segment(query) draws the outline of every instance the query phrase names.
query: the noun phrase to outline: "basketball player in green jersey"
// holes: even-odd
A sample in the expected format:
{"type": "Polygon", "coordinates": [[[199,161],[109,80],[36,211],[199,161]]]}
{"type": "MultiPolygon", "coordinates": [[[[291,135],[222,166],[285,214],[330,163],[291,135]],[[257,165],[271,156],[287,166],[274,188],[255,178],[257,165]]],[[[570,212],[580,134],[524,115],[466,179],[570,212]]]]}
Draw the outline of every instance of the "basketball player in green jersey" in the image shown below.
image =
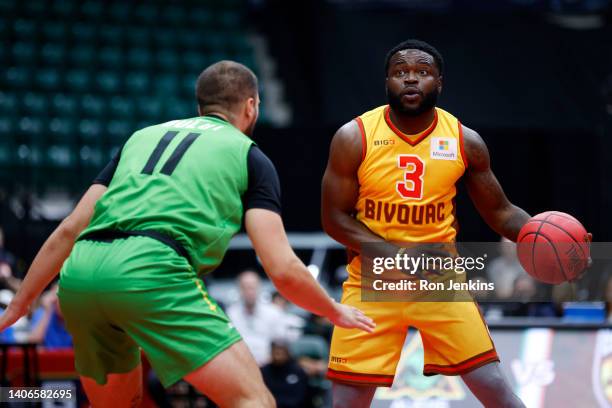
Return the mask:
{"type": "Polygon", "coordinates": [[[72,212],[51,235],[37,255],[19,291],[0,320],[0,331],[26,313],[31,303],[61,270],[59,298],[66,325],[74,340],[75,364],[92,406],[136,406],[142,394],[140,354],[141,347],[164,385],[168,386],[183,378],[223,407],[272,407],[274,402],[250,353],[224,313],[206,291],[198,276],[212,271],[221,261],[231,238],[240,228],[242,221],[267,274],[282,294],[296,304],[318,315],[326,316],[337,326],[371,331],[375,324],[359,310],[336,303],[319,286],[289,246],[280,215],[280,191],[278,177],[272,164],[250,139],[258,114],[259,101],[257,79],[249,69],[238,63],[223,61],[209,67],[199,76],[196,88],[199,117],[172,121],[137,131],[127,141],[117,156],[101,173],[72,212]]]}

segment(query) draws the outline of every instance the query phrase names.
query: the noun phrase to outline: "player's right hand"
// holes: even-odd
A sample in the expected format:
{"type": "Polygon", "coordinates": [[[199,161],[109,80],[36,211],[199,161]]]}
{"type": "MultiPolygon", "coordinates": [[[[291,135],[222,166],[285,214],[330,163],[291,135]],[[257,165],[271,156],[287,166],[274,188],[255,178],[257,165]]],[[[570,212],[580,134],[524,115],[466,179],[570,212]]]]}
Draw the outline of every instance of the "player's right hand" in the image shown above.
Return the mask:
{"type": "Polygon", "coordinates": [[[376,325],[372,319],[368,317],[360,310],[354,307],[345,305],[338,303],[334,303],[334,314],[328,317],[335,326],[346,328],[356,328],[371,333],[373,332],[376,325]]]}
{"type": "Polygon", "coordinates": [[[28,307],[24,307],[18,306],[15,302],[11,301],[11,302],[0,317],[0,332],[4,330],[13,324],[22,317],[28,312],[28,307]]]}

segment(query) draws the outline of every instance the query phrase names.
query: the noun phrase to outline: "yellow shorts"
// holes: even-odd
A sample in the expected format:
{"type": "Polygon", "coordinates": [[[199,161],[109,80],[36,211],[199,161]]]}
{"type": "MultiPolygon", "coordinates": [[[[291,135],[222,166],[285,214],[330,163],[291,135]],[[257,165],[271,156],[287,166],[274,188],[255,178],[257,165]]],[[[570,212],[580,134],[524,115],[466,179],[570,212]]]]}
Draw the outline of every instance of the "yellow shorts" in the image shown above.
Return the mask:
{"type": "Polygon", "coordinates": [[[499,360],[487,327],[475,302],[361,302],[361,288],[357,285],[346,282],[343,289],[342,303],[357,307],[376,322],[376,329],[372,334],[355,329],[334,328],[330,352],[330,358],[327,376],[330,380],[357,385],[391,386],[409,327],[413,327],[419,330],[424,348],[424,375],[429,376],[437,374],[452,375],[461,375],[489,363],[499,360]]]}

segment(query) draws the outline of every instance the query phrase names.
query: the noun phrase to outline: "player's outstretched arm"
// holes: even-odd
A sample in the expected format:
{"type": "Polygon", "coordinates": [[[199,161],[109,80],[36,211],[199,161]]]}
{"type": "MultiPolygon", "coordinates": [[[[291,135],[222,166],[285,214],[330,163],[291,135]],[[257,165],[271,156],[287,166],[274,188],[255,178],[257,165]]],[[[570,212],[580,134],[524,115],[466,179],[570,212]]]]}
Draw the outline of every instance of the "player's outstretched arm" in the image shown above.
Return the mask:
{"type": "Polygon", "coordinates": [[[32,263],[18,291],[5,311],[0,318],[0,331],[11,325],[21,317],[26,314],[31,304],[57,275],[66,259],[69,255],[76,239],[89,223],[93,214],[95,204],[108,188],[104,185],[94,184],[86,192],[70,215],[65,218],[44,243],[32,263]]]}
{"type": "Polygon", "coordinates": [[[353,217],[359,193],[359,183],[357,174],[362,158],[362,141],[360,131],[356,122],[351,121],[339,129],[334,136],[331,143],[328,162],[322,181],[322,192],[321,213],[323,230],[333,238],[347,247],[357,252],[361,251],[360,246],[361,242],[385,242],[382,238],[372,232],[353,217]]]}
{"type": "Polygon", "coordinates": [[[463,126],[464,144],[468,165],[464,178],[469,195],[480,214],[490,227],[500,235],[515,242],[521,228],[531,216],[520,208],[512,204],[508,199],[491,169],[489,152],[485,143],[477,132],[463,126]]]}
{"type": "Polygon", "coordinates": [[[265,271],[281,294],[295,304],[315,314],[328,317],[336,326],[348,328],[356,328],[367,331],[372,332],[375,325],[373,321],[356,308],[345,306],[334,301],[315,280],[306,267],[296,255],[291,248],[285,232],[281,217],[273,211],[257,208],[246,210],[245,221],[246,230],[257,254],[261,260],[265,271]]]}

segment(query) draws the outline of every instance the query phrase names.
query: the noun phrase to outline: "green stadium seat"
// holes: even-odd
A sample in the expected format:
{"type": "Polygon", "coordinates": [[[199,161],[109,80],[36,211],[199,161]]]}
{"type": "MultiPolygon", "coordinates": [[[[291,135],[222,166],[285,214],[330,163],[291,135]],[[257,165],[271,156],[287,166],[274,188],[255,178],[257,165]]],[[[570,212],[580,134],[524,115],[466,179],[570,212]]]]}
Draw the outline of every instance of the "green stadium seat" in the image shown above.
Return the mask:
{"type": "Polygon", "coordinates": [[[59,89],[60,85],[60,75],[57,69],[43,69],[38,71],[37,69],[35,79],[37,85],[46,90],[51,91],[59,89]]]}
{"type": "Polygon", "coordinates": [[[132,67],[145,69],[143,68],[149,68],[152,62],[152,58],[151,54],[147,49],[141,48],[133,48],[129,50],[127,57],[128,63],[132,67]]]}
{"type": "Polygon", "coordinates": [[[111,45],[116,45],[121,43],[123,35],[123,31],[122,27],[114,25],[104,25],[99,28],[99,36],[101,41],[106,44],[111,45]]]}
{"type": "Polygon", "coordinates": [[[35,22],[31,20],[23,19],[19,19],[14,21],[13,26],[15,36],[20,39],[28,41],[32,41],[36,37],[37,33],[37,26],[35,22]]]}
{"type": "Polygon", "coordinates": [[[120,68],[123,62],[123,57],[120,48],[111,46],[109,47],[105,47],[100,50],[97,57],[99,61],[102,66],[114,69],[120,68]]]}
{"type": "Polygon", "coordinates": [[[38,117],[32,116],[23,116],[19,121],[17,126],[17,130],[23,135],[24,135],[26,140],[31,140],[40,138],[41,135],[43,135],[45,129],[45,125],[42,119],[38,117]]]}
{"type": "Polygon", "coordinates": [[[76,116],[78,109],[77,99],[72,96],[59,93],[58,94],[54,94],[51,100],[52,113],[59,116],[76,116]]]}
{"type": "Polygon", "coordinates": [[[98,20],[103,13],[105,8],[104,6],[104,2],[98,1],[86,1],[81,4],[80,11],[81,15],[87,19],[90,19],[94,21],[98,20]]]}
{"type": "Polygon", "coordinates": [[[112,94],[119,93],[121,85],[120,78],[115,72],[111,71],[106,71],[104,72],[99,72],[94,75],[97,87],[98,90],[105,93],[112,94]]]}
{"type": "Polygon", "coordinates": [[[33,43],[21,41],[14,43],[11,50],[13,59],[17,64],[24,65],[33,64],[36,59],[36,48],[33,43]]]}
{"type": "Polygon", "coordinates": [[[79,121],[78,128],[79,135],[81,136],[81,139],[87,142],[96,141],[98,142],[103,130],[103,126],[99,120],[91,119],[84,119],[79,121]]]}
{"type": "Polygon", "coordinates": [[[44,25],[42,27],[42,31],[45,41],[50,41],[48,40],[60,42],[64,40],[67,36],[68,32],[68,25],[64,22],[45,21],[44,25]]]}
{"type": "Polygon", "coordinates": [[[0,92],[0,112],[2,112],[3,116],[11,117],[15,117],[18,113],[18,100],[15,94],[6,92],[0,92]]]}
{"type": "Polygon", "coordinates": [[[31,88],[32,82],[32,75],[31,70],[21,67],[9,67],[5,72],[5,77],[4,79],[5,85],[4,89],[26,89],[31,88]]]}
{"type": "Polygon", "coordinates": [[[176,4],[171,4],[164,6],[160,13],[160,18],[163,23],[169,26],[174,26],[181,25],[185,22],[186,16],[186,12],[184,8],[179,6],[176,4]]]}
{"type": "Polygon", "coordinates": [[[124,23],[129,21],[130,15],[130,6],[129,2],[113,2],[108,8],[108,13],[111,20],[116,23],[124,23]]]}
{"type": "Polygon", "coordinates": [[[138,3],[135,8],[133,15],[134,20],[138,22],[143,24],[152,25],[156,23],[158,18],[158,11],[155,5],[153,4],[142,3],[138,3]]]}
{"type": "Polygon", "coordinates": [[[106,114],[107,108],[105,101],[105,98],[90,94],[86,94],[81,98],[80,103],[82,113],[87,117],[102,117],[106,114]]]}
{"type": "Polygon", "coordinates": [[[66,56],[66,51],[65,47],[61,44],[53,43],[46,43],[42,48],[41,52],[43,65],[59,65],[65,62],[66,56]]]}
{"type": "Polygon", "coordinates": [[[70,168],[75,167],[76,163],[76,144],[53,144],[46,147],[45,152],[45,160],[46,164],[52,167],[61,168],[70,168]]]}
{"type": "Polygon", "coordinates": [[[134,71],[127,74],[125,78],[125,86],[127,91],[131,94],[135,94],[139,95],[144,93],[148,93],[150,89],[150,83],[148,74],[146,72],[138,71],[134,71]]]}
{"type": "Polygon", "coordinates": [[[133,102],[129,99],[124,97],[118,96],[114,96],[110,101],[110,113],[111,117],[121,117],[119,118],[132,117],[134,114],[135,109],[133,102]]]}
{"type": "Polygon", "coordinates": [[[240,28],[241,22],[241,15],[233,10],[228,10],[215,14],[215,22],[224,28],[231,29],[235,29],[240,28]]]}
{"type": "Polygon", "coordinates": [[[188,72],[197,75],[209,65],[209,61],[205,53],[201,52],[186,51],[182,53],[181,57],[182,65],[187,73],[188,72]]]}
{"type": "Polygon", "coordinates": [[[185,49],[202,50],[202,44],[208,42],[208,34],[204,37],[198,35],[194,35],[194,31],[191,29],[183,29],[178,32],[177,37],[177,41],[175,45],[185,49]]]}
{"type": "Polygon", "coordinates": [[[86,167],[92,168],[101,169],[107,162],[105,153],[103,149],[98,145],[85,145],[80,148],[79,153],[79,159],[83,167],[88,168],[86,167]]]}
{"type": "Polygon", "coordinates": [[[39,17],[45,15],[46,7],[46,1],[42,0],[29,0],[26,2],[22,2],[22,7],[24,8],[25,14],[31,17],[39,17]]]}
{"type": "Polygon", "coordinates": [[[145,28],[134,26],[126,31],[126,37],[127,41],[133,46],[138,47],[143,47],[148,45],[149,41],[149,31],[145,28]]]}
{"type": "MultiPolygon", "coordinates": [[[[11,166],[14,161],[15,152],[15,148],[13,144],[13,141],[8,138],[4,137],[5,138],[0,138],[0,167],[4,167],[11,166]]],[[[0,132],[1,134],[2,119],[0,119],[0,132]]]]}
{"type": "Polygon", "coordinates": [[[86,46],[80,45],[82,46],[77,46],[70,50],[70,61],[73,66],[82,67],[89,67],[96,54],[96,50],[93,46],[87,45],[86,46]]]}
{"type": "Polygon", "coordinates": [[[179,90],[179,79],[176,75],[172,74],[162,74],[156,76],[153,81],[155,85],[154,89],[152,89],[156,94],[161,95],[171,95],[176,94],[179,90]]]}
{"type": "Polygon", "coordinates": [[[91,89],[91,84],[90,73],[86,71],[82,70],[72,70],[67,73],[66,80],[67,85],[70,91],[77,92],[85,92],[91,89]]]}
{"type": "Polygon", "coordinates": [[[107,123],[106,129],[106,134],[109,138],[111,144],[122,143],[136,130],[131,122],[123,120],[112,120],[107,123]]]}
{"type": "Polygon", "coordinates": [[[137,100],[136,104],[136,108],[140,118],[146,120],[151,120],[152,122],[159,121],[163,112],[163,105],[159,98],[155,98],[144,97],[137,100]]]}
{"type": "Polygon", "coordinates": [[[92,44],[95,39],[96,33],[96,27],[90,23],[82,22],[76,22],[71,28],[72,35],[75,42],[86,43],[92,44]]]}
{"type": "Polygon", "coordinates": [[[212,12],[209,9],[201,7],[203,8],[199,8],[192,10],[188,13],[189,24],[199,27],[203,27],[210,26],[214,17],[212,12]]]}
{"type": "Polygon", "coordinates": [[[16,127],[15,120],[11,117],[0,117],[0,135],[3,135],[0,139],[1,140],[10,140],[10,138],[6,136],[8,135],[12,135],[14,132],[16,127]]]}
{"type": "Polygon", "coordinates": [[[152,32],[152,39],[155,49],[170,48],[175,48],[177,45],[177,35],[174,30],[156,30],[152,32]]]}
{"type": "Polygon", "coordinates": [[[174,49],[170,48],[161,48],[155,55],[155,63],[157,67],[162,70],[168,71],[175,70],[180,66],[178,55],[174,49]]]}
{"type": "Polygon", "coordinates": [[[72,119],[61,117],[55,117],[50,120],[48,126],[48,134],[50,139],[54,141],[67,143],[70,142],[76,144],[78,140],[79,134],[78,134],[76,121],[72,119]]]}
{"type": "Polygon", "coordinates": [[[57,17],[63,20],[67,20],[71,17],[76,17],[77,9],[76,2],[66,1],[58,1],[53,3],[51,13],[57,17]]]}
{"type": "Polygon", "coordinates": [[[46,95],[38,93],[27,92],[22,99],[22,115],[35,116],[46,116],[49,112],[49,104],[46,95]]]}

